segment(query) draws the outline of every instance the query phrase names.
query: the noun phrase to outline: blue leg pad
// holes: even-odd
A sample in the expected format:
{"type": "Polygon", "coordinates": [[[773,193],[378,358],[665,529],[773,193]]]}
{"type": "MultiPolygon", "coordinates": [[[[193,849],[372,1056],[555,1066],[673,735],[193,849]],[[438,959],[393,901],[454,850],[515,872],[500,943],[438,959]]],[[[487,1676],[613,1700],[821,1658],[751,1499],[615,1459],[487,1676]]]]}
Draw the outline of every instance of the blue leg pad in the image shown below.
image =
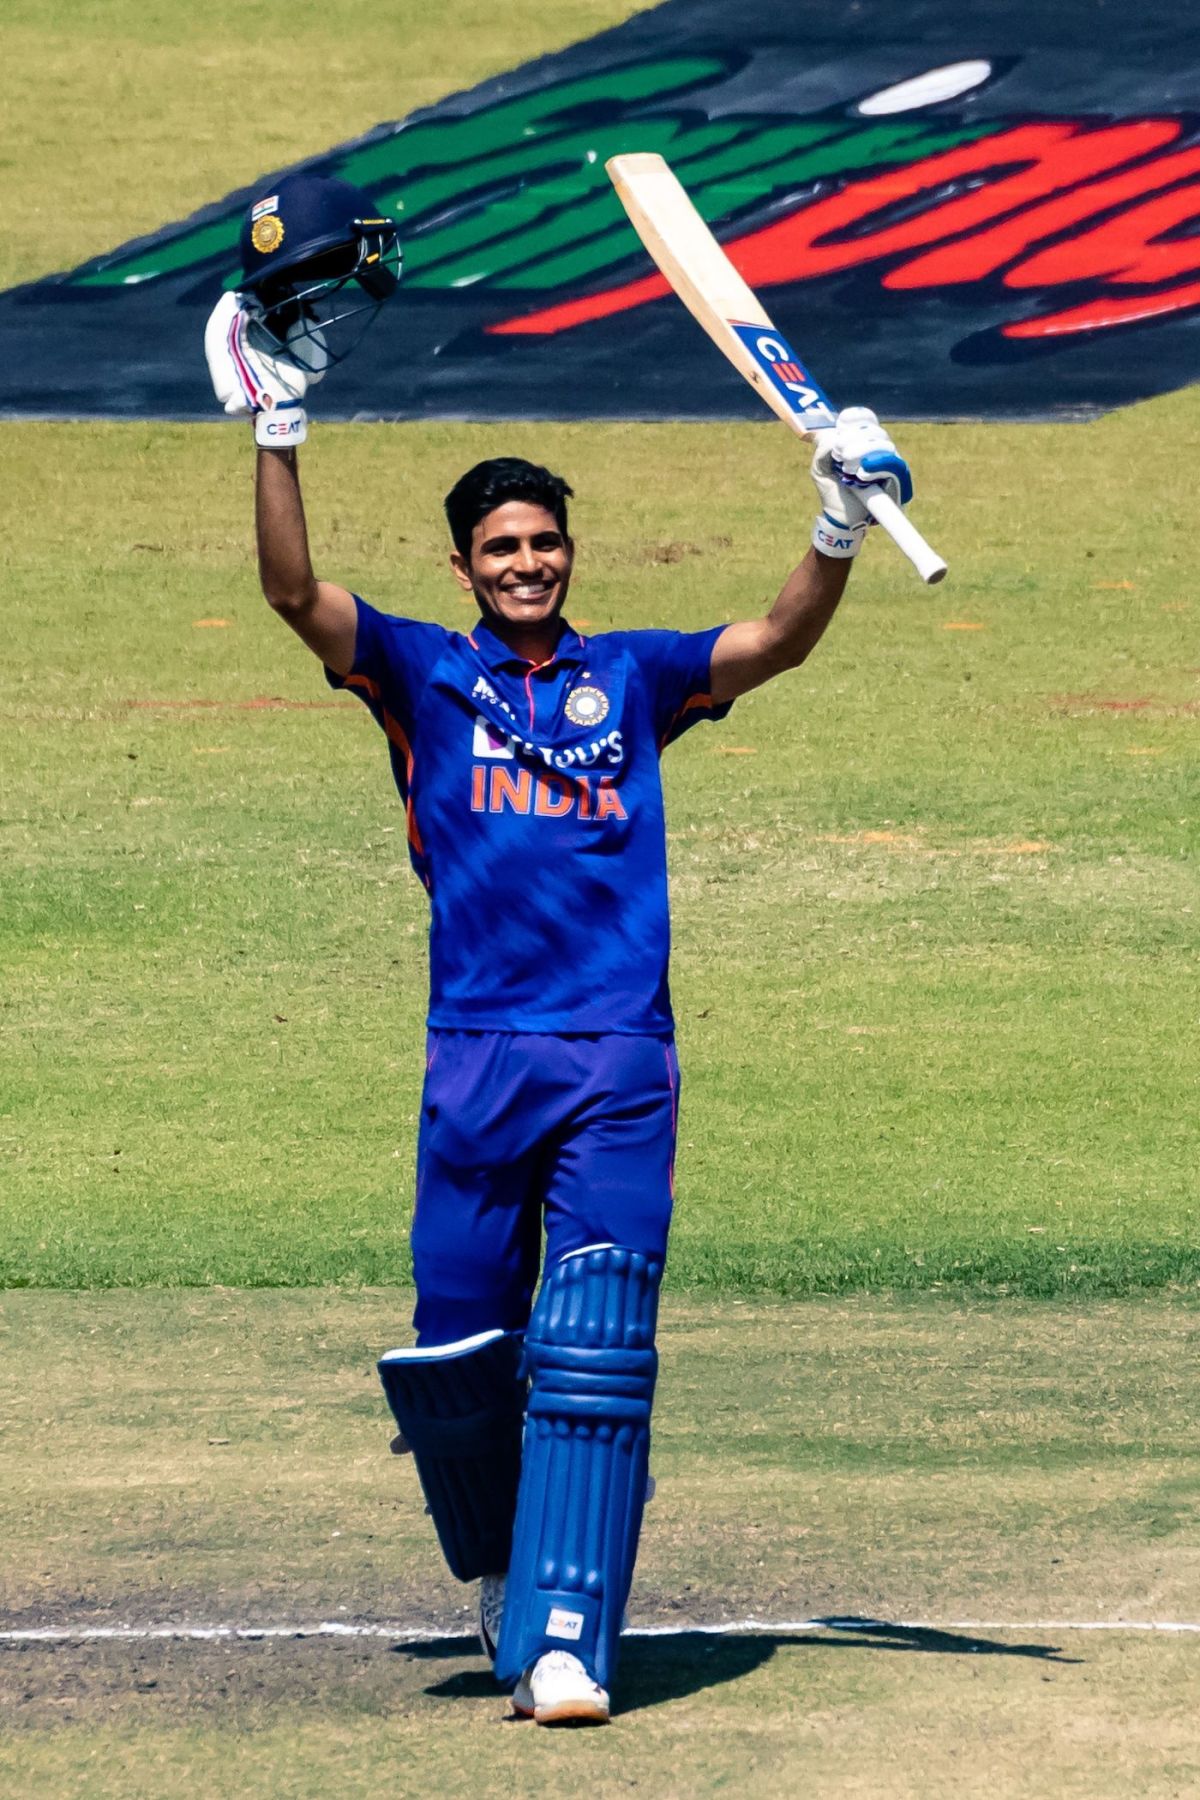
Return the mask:
{"type": "Polygon", "coordinates": [[[386,1397],[399,1427],[412,1450],[425,1498],[448,1566],[455,1577],[465,1581],[504,1572],[508,1566],[519,1479],[526,1387],[521,1371],[521,1341],[519,1335],[496,1330],[439,1348],[392,1350],[377,1364],[386,1397]]]}
{"type": "Polygon", "coordinates": [[[499,1679],[513,1681],[544,1652],[559,1648],[577,1656],[594,1679],[607,1689],[614,1668],[624,1606],[632,1579],[646,1491],[651,1411],[658,1363],[654,1344],[661,1262],[620,1247],[606,1246],[565,1257],[544,1279],[525,1341],[526,1370],[531,1382],[524,1442],[522,1473],[496,1670],[499,1679]]]}

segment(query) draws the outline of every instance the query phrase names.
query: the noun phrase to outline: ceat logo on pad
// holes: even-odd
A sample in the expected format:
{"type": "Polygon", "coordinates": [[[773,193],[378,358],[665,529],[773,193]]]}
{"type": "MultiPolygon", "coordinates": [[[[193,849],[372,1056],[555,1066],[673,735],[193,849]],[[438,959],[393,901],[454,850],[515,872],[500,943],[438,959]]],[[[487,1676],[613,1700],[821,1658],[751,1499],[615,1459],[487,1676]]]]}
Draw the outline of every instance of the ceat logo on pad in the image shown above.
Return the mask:
{"type": "Polygon", "coordinates": [[[550,1613],[545,1635],[572,1641],[578,1641],[582,1633],[583,1615],[557,1607],[552,1607],[550,1613]]]}

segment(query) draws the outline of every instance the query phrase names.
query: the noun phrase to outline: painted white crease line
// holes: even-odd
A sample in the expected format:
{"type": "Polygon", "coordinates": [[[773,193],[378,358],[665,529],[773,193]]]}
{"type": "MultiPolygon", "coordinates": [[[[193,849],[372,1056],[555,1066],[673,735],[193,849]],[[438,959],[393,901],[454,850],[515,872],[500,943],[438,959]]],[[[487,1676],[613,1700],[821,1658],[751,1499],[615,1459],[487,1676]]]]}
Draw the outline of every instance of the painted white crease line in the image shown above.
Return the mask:
{"type": "MultiPolygon", "coordinates": [[[[1120,1620],[1098,1621],[1036,1620],[1028,1621],[951,1621],[944,1623],[897,1622],[902,1628],[911,1629],[981,1631],[991,1630],[1008,1631],[1101,1631],[1133,1633],[1186,1633],[1200,1634],[1200,1622],[1174,1621],[1142,1621],[1120,1620]]],[[[839,1623],[835,1629],[855,1629],[839,1623]]]]}
{"type": "Polygon", "coordinates": [[[725,1623],[634,1627],[622,1634],[633,1637],[673,1636],[691,1634],[742,1634],[752,1632],[793,1633],[818,1629],[848,1633],[883,1634],[890,1630],[976,1633],[986,1631],[1022,1632],[1027,1631],[1085,1631],[1191,1633],[1200,1634],[1200,1622],[1159,1621],[977,1620],[891,1620],[824,1617],[801,1621],[776,1621],[748,1619],[725,1623]]]}
{"type": "MultiPolygon", "coordinates": [[[[479,1642],[475,1632],[455,1629],[432,1630],[385,1622],[356,1624],[327,1621],[262,1625],[130,1625],[54,1628],[0,1629],[0,1643],[68,1643],[170,1641],[249,1641],[320,1638],[383,1639],[396,1643],[418,1645],[459,1640],[465,1645],[479,1642]]],[[[883,1634],[890,1630],[979,1633],[986,1632],[1082,1632],[1200,1634],[1200,1622],[1174,1621],[1036,1619],[1032,1620],[885,1620],[824,1618],[779,1621],[748,1618],[728,1622],[633,1626],[623,1634],[632,1638],[665,1638],[694,1635],[794,1634],[816,1630],[883,1634]]]]}
{"type": "Polygon", "coordinates": [[[388,1624],[347,1624],[336,1622],[298,1623],[259,1626],[204,1625],[112,1626],[0,1630],[0,1642],[57,1643],[172,1641],[215,1641],[317,1638],[378,1638],[408,1644],[425,1644],[456,1639],[478,1643],[477,1633],[456,1630],[438,1631],[388,1624]]]}

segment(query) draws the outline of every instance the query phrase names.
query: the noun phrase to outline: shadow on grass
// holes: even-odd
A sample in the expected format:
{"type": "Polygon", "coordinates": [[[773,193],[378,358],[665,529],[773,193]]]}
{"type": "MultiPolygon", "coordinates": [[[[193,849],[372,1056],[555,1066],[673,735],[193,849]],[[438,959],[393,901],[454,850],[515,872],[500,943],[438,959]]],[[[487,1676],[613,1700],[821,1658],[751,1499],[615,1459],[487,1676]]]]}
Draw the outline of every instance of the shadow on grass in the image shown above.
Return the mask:
{"type": "MultiPolygon", "coordinates": [[[[884,1651],[941,1655],[979,1655],[1021,1657],[1067,1666],[1083,1659],[1065,1656],[1057,1645],[1003,1642],[963,1632],[904,1625],[864,1618],[841,1617],[814,1621],[813,1631],[753,1631],[721,1633],[687,1630],[651,1637],[626,1636],[622,1641],[620,1679],[615,1711],[632,1712],[663,1704],[748,1675],[772,1659],[779,1649],[884,1651]]],[[[489,1668],[458,1670],[424,1690],[432,1698],[475,1700],[497,1696],[498,1686],[489,1668]]],[[[418,1659],[458,1659],[472,1652],[464,1637],[447,1637],[420,1644],[396,1646],[394,1653],[418,1659]]]]}
{"type": "Polygon", "coordinates": [[[1022,1657],[1068,1665],[1082,1662],[1082,1658],[1065,1656],[1059,1646],[1029,1643],[1021,1644],[989,1639],[967,1632],[901,1624],[850,1615],[819,1619],[812,1622],[831,1632],[847,1633],[847,1637],[813,1639],[783,1638],[779,1641],[808,1641],[834,1646],[864,1640],[877,1648],[921,1651],[938,1654],[978,1654],[1022,1657]]]}

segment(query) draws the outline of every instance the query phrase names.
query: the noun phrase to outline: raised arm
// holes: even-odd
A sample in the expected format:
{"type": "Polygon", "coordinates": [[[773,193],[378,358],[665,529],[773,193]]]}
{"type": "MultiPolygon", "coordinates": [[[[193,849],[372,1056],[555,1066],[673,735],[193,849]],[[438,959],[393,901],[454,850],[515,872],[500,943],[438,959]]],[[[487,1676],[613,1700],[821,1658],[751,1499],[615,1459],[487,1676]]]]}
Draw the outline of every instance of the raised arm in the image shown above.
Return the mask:
{"type": "Polygon", "coordinates": [[[818,642],[832,618],[846,586],[851,565],[849,560],[835,560],[811,548],[801,563],[792,571],[768,614],[761,619],[730,624],[716,641],[713,650],[711,672],[713,698],[718,704],[733,700],[774,676],[801,664],[818,642]]]}
{"type": "Polygon", "coordinates": [[[205,328],[205,351],[216,397],[230,416],[253,419],[257,447],[256,522],[259,575],[267,601],[316,655],[340,676],[353,672],[358,611],[352,593],[336,584],[317,580],[311,563],[295,448],[306,439],[307,421],[303,403],[310,380],[317,378],[289,356],[270,354],[253,334],[242,296],[226,291],[213,309],[205,328]]]}
{"type": "Polygon", "coordinates": [[[859,407],[840,412],[834,430],[819,432],[811,472],[823,506],[814,528],[812,548],[786,581],[769,613],[762,619],[731,624],[715,642],[711,664],[712,696],[717,703],[727,702],[804,661],[823,635],[844,592],[852,561],[865,538],[870,517],[860,492],[877,485],[899,503],[906,504],[913,491],[908,468],[873,413],[859,407]]]}
{"type": "Polygon", "coordinates": [[[354,597],[346,588],[316,578],[311,561],[299,478],[297,450],[258,447],[256,477],[256,529],[259,574],[264,595],[271,606],[323,662],[341,676],[349,675],[354,665],[357,613],[354,597]]]}

